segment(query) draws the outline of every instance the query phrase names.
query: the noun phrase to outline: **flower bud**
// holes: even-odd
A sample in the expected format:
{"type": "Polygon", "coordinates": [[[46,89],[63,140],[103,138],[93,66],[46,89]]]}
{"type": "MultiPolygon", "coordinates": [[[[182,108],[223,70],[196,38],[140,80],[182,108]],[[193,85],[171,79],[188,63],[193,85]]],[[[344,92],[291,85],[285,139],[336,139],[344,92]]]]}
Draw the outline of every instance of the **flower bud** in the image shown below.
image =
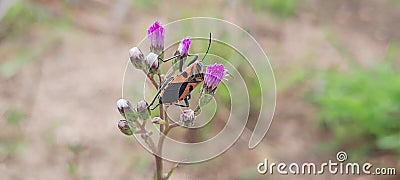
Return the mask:
{"type": "Polygon", "coordinates": [[[133,134],[133,131],[132,131],[128,121],[126,120],[120,120],[118,123],[118,127],[123,134],[124,132],[124,134],[129,136],[133,134]]]}
{"type": "Polygon", "coordinates": [[[144,56],[141,50],[137,47],[134,47],[129,50],[130,58],[131,63],[138,69],[143,69],[145,68],[144,61],[144,56]]]}
{"type": "Polygon", "coordinates": [[[165,120],[164,120],[159,117],[155,117],[152,119],[152,123],[159,124],[165,124],[165,120]]]}
{"type": "Polygon", "coordinates": [[[132,107],[130,102],[124,99],[119,99],[117,102],[117,106],[120,113],[124,118],[130,121],[137,121],[138,116],[137,113],[132,107]]]}
{"type": "Polygon", "coordinates": [[[163,26],[157,21],[156,21],[149,27],[148,32],[148,38],[150,41],[150,51],[154,53],[159,55],[163,52],[164,48],[164,42],[165,30],[163,26]]]}
{"type": "Polygon", "coordinates": [[[183,126],[187,126],[189,127],[194,125],[195,117],[194,111],[191,109],[186,109],[188,110],[183,110],[183,112],[180,117],[180,124],[185,125],[183,126]]]}
{"type": "Polygon", "coordinates": [[[188,56],[188,52],[190,47],[191,41],[189,36],[186,37],[181,41],[175,54],[177,54],[181,57],[179,58],[186,58],[188,56]]]}
{"type": "Polygon", "coordinates": [[[143,120],[146,120],[150,118],[150,111],[148,105],[148,103],[146,101],[142,100],[137,103],[137,112],[139,113],[139,117],[143,120]]]}
{"type": "Polygon", "coordinates": [[[158,72],[157,71],[159,66],[158,57],[158,55],[154,53],[149,53],[145,58],[145,63],[147,67],[148,68],[150,73],[154,74],[158,72]]]}
{"type": "Polygon", "coordinates": [[[203,90],[208,94],[214,94],[215,91],[217,87],[225,76],[226,76],[227,71],[224,66],[225,65],[219,64],[213,64],[215,65],[210,65],[207,67],[203,85],[203,90]]]}

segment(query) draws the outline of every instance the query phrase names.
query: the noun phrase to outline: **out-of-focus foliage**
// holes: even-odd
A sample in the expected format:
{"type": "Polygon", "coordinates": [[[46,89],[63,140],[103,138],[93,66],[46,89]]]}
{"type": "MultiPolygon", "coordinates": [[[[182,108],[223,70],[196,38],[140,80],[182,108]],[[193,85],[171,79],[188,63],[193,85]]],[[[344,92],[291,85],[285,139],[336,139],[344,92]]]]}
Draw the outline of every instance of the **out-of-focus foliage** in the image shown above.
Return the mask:
{"type": "Polygon", "coordinates": [[[392,0],[392,3],[395,5],[400,5],[400,0],[392,0]]]}
{"type": "Polygon", "coordinates": [[[400,88],[400,81],[399,74],[394,65],[394,61],[398,56],[397,52],[398,48],[398,44],[393,44],[389,50],[386,58],[378,64],[369,68],[356,67],[344,72],[340,72],[336,70],[329,70],[322,73],[320,82],[314,93],[314,101],[319,107],[319,116],[318,120],[324,124],[333,133],[335,144],[352,148],[356,151],[360,151],[364,153],[368,153],[374,150],[389,150],[395,152],[400,155],[400,88]]]}
{"type": "Polygon", "coordinates": [[[18,1],[11,5],[7,12],[1,20],[0,18],[0,39],[12,35],[21,35],[22,33],[29,32],[34,24],[37,23],[42,26],[44,25],[48,25],[51,27],[68,27],[70,24],[69,13],[68,11],[69,7],[69,3],[59,3],[66,9],[61,13],[55,12],[51,12],[42,5],[29,1],[25,1],[21,0],[23,1],[18,1]]]}
{"type": "Polygon", "coordinates": [[[160,0],[132,0],[132,5],[136,8],[140,10],[148,10],[152,8],[157,7],[158,3],[159,5],[160,0]]]}
{"type": "Polygon", "coordinates": [[[13,157],[17,155],[22,151],[23,151],[26,145],[24,138],[24,135],[21,130],[20,126],[24,121],[26,117],[26,113],[20,110],[21,109],[11,108],[4,113],[4,119],[6,119],[7,125],[6,123],[3,127],[2,125],[2,130],[0,133],[0,160],[2,160],[13,157]]]}
{"type": "Polygon", "coordinates": [[[13,76],[21,70],[24,65],[32,61],[36,58],[41,54],[41,52],[38,48],[34,48],[34,50],[27,50],[26,48],[22,50],[21,50],[20,54],[17,55],[14,59],[5,61],[6,62],[0,62],[0,77],[3,77],[8,78],[13,76]]]}
{"type": "Polygon", "coordinates": [[[25,113],[15,109],[11,109],[6,112],[6,116],[8,124],[16,126],[20,124],[25,118],[26,114],[25,113]]]}
{"type": "Polygon", "coordinates": [[[15,31],[22,31],[27,29],[31,23],[37,21],[38,17],[41,16],[40,11],[36,9],[37,8],[30,3],[26,1],[19,1],[12,5],[5,15],[1,20],[0,38],[4,37],[7,33],[12,32],[17,33],[19,33],[15,31]]]}
{"type": "MultiPolygon", "coordinates": [[[[53,29],[60,30],[65,27],[69,27],[70,21],[68,18],[68,13],[61,15],[55,15],[58,13],[51,13],[42,6],[30,1],[17,1],[9,7],[8,11],[0,21],[0,40],[8,40],[13,42],[12,44],[18,53],[13,57],[8,57],[6,54],[0,62],[0,77],[9,78],[16,74],[27,64],[38,58],[44,53],[56,47],[60,42],[56,35],[57,31],[43,33],[46,37],[43,44],[32,40],[33,39],[40,36],[34,29],[38,26],[47,26],[53,29]]],[[[11,54],[14,52],[7,52],[11,54]]]]}
{"type": "Polygon", "coordinates": [[[279,16],[283,17],[287,17],[292,15],[296,9],[297,5],[302,1],[300,0],[253,0],[251,6],[252,4],[253,9],[260,11],[263,10],[267,9],[271,11],[279,16]]]}

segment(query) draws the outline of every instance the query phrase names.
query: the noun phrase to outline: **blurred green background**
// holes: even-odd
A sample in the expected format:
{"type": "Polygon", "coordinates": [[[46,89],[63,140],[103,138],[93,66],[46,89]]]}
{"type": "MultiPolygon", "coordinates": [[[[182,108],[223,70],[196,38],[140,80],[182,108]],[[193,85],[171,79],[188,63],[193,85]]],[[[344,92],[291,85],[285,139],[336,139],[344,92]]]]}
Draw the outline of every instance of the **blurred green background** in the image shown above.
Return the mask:
{"type": "MultiPolygon", "coordinates": [[[[22,0],[18,1],[0,0],[0,128],[0,179],[150,179],[154,168],[153,158],[136,142],[122,135],[115,125],[120,117],[114,103],[120,97],[124,66],[128,57],[129,48],[136,45],[146,34],[147,27],[156,20],[166,23],[174,20],[195,16],[209,16],[228,20],[242,27],[254,36],[266,52],[276,75],[277,85],[277,105],[273,123],[267,136],[257,148],[251,151],[247,149],[247,142],[240,141],[231,149],[217,158],[201,164],[183,166],[177,170],[172,179],[316,179],[322,176],[301,176],[257,175],[256,167],[265,157],[275,162],[325,162],[329,159],[335,160],[336,153],[341,150],[347,151],[350,161],[372,163],[378,167],[396,167],[400,171],[400,80],[399,76],[400,22],[400,0],[338,0],[334,1],[314,0],[208,0],[200,1],[124,0],[59,0],[22,0]]],[[[335,176],[323,175],[323,179],[398,179],[400,176],[335,176]]],[[[253,99],[257,99],[257,84],[250,75],[247,82],[253,99]]],[[[255,123],[258,105],[252,104],[249,126],[255,123]]],[[[219,128],[206,128],[199,133],[200,139],[219,128]]],[[[225,88],[220,88],[219,93],[226,92],[225,88]]],[[[228,101],[221,94],[222,101],[228,101]]]]}

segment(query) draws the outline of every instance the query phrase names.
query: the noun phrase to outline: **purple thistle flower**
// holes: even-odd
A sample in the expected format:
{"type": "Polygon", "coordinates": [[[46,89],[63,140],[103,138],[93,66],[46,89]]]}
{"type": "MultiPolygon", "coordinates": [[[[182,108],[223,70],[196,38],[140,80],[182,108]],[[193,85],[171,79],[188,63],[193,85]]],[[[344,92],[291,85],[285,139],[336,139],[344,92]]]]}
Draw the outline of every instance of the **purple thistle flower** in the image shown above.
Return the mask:
{"type": "Polygon", "coordinates": [[[189,49],[190,47],[191,41],[189,36],[186,37],[181,41],[175,54],[179,54],[182,58],[186,57],[188,54],[189,49]]]}
{"type": "Polygon", "coordinates": [[[215,64],[213,65],[209,65],[206,70],[205,78],[204,79],[203,90],[205,90],[205,92],[210,94],[215,92],[216,89],[219,84],[226,75],[227,70],[225,69],[224,65],[220,64],[215,64]]]}
{"type": "Polygon", "coordinates": [[[150,41],[150,51],[159,55],[160,54],[161,54],[164,49],[164,42],[165,30],[161,24],[157,21],[156,21],[149,27],[148,32],[148,38],[150,41]]]}

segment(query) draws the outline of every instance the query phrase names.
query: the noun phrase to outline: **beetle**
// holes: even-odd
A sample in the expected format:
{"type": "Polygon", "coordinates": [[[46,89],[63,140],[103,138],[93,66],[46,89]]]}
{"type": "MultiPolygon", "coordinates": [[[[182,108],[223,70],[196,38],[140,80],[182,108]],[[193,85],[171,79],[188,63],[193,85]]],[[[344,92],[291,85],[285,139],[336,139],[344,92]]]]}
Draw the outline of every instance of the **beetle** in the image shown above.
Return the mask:
{"type": "MultiPolygon", "coordinates": [[[[149,109],[153,110],[161,104],[168,105],[176,105],[182,107],[189,107],[189,100],[191,96],[190,94],[197,86],[199,84],[204,81],[204,67],[202,63],[205,57],[208,53],[211,45],[211,32],[210,35],[209,42],[207,50],[205,54],[201,60],[197,60],[199,55],[191,55],[195,56],[188,64],[184,71],[180,72],[174,77],[169,78],[164,81],[151,102],[148,107],[151,107],[156,101],[158,98],[158,104],[154,107],[149,109]],[[185,104],[177,104],[183,100],[185,104]]],[[[162,61],[166,62],[174,58],[173,57],[162,61]]]]}

